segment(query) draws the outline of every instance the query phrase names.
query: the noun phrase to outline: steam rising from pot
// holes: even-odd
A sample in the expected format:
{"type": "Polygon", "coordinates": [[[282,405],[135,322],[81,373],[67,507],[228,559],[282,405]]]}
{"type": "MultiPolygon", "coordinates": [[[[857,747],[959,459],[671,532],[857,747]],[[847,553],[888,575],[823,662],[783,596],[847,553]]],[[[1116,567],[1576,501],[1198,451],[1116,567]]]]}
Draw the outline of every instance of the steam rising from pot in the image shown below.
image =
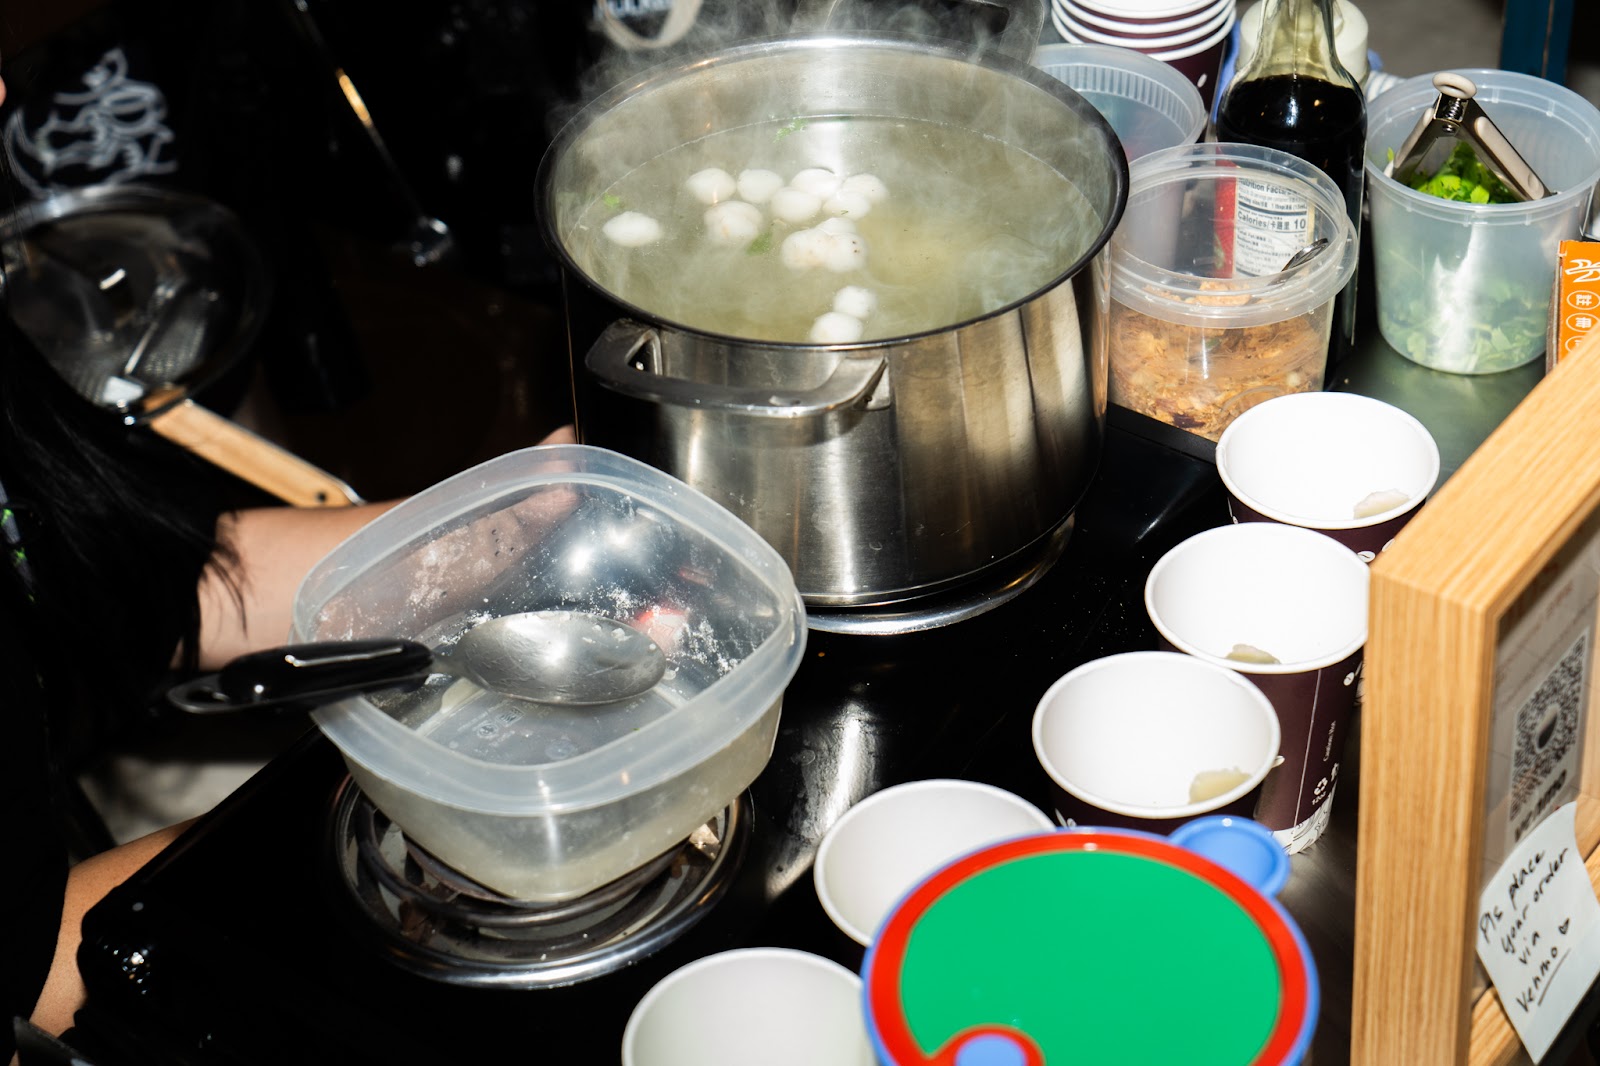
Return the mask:
{"type": "Polygon", "coordinates": [[[600,54],[581,76],[577,98],[550,114],[552,135],[588,102],[615,87],[635,79],[658,64],[714,53],[733,45],[762,38],[845,33],[920,37],[971,50],[974,55],[988,48],[995,36],[1009,24],[1010,9],[988,0],[908,0],[892,3],[881,0],[597,0],[590,29],[603,43],[600,54]]]}

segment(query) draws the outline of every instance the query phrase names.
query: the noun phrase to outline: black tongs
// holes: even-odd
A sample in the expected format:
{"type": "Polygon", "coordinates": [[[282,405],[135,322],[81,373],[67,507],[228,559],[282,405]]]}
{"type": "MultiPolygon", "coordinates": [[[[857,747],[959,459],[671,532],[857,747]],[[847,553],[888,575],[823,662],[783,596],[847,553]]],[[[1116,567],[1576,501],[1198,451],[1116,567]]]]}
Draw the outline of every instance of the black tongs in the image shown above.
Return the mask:
{"type": "Polygon", "coordinates": [[[1480,161],[1513,193],[1524,201],[1540,199],[1553,194],[1475,100],[1476,86],[1470,79],[1455,73],[1443,72],[1432,77],[1439,96],[1431,108],[1425,112],[1394,158],[1385,169],[1385,173],[1407,185],[1437,141],[1446,137],[1468,142],[1473,146],[1480,161]]]}

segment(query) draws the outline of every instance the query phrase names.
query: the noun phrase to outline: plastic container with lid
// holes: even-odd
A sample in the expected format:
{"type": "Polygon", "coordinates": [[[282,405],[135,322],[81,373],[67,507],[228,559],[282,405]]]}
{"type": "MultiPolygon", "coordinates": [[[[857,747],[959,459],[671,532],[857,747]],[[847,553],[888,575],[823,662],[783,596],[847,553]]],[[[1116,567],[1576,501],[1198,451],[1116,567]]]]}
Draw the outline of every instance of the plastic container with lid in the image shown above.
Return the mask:
{"type": "Polygon", "coordinates": [[[1128,208],[1110,246],[1111,282],[1110,401],[1212,441],[1244,410],[1276,395],[1321,389],[1324,380],[1334,298],[1354,273],[1358,252],[1356,234],[1336,185],[1319,169],[1289,154],[1262,147],[1228,143],[1205,143],[1153,152],[1132,164],[1128,208]],[[1290,272],[1281,269],[1296,252],[1322,241],[1321,250],[1290,272]]]}
{"type": "Polygon", "coordinates": [[[294,641],[394,636],[441,647],[478,621],[509,613],[562,608],[602,615],[648,632],[668,656],[668,674],[654,689],[625,703],[568,709],[509,699],[439,674],[417,691],[347,699],[314,713],[315,722],[340,750],[357,785],[409,838],[464,875],[515,900],[559,900],[583,896],[672,848],[737,798],[767,764],[785,689],[798,667],[805,643],[805,608],[779,554],[736,517],[687,485],[640,462],[602,449],[571,444],[513,452],[439,483],[381,516],[326,556],[302,583],[294,603],[294,641]]]}
{"type": "Polygon", "coordinates": [[[893,1066],[1035,1066],[1042,1063],[1228,1063],[1287,1066],[1305,1061],[1318,1017],[1320,990],[1314,962],[1301,931],[1274,897],[1287,881],[1290,861],[1266,828],[1244,819],[1206,817],[1187,823],[1167,837],[1126,829],[1069,830],[1013,839],[969,853],[928,876],[895,906],[865,957],[862,970],[868,1030],[880,1062],[893,1066]]]}
{"type": "Polygon", "coordinates": [[[1431,74],[1407,79],[1369,103],[1365,169],[1379,331],[1399,354],[1432,369],[1469,374],[1493,373],[1532,362],[1544,352],[1559,241],[1580,236],[1600,172],[1600,110],[1573,91],[1534,76],[1499,70],[1457,70],[1476,85],[1475,100],[1554,194],[1538,200],[1505,204],[1478,204],[1444,200],[1410,188],[1384,173],[1391,152],[1397,152],[1438,95],[1431,74]]]}
{"type": "Polygon", "coordinates": [[[1105,116],[1120,140],[1130,161],[1160,149],[1195,143],[1205,130],[1206,114],[1200,94],[1190,80],[1172,66],[1131,49],[1109,45],[1057,43],[1039,46],[1034,56],[1034,65],[1081,94],[1105,116]]]}

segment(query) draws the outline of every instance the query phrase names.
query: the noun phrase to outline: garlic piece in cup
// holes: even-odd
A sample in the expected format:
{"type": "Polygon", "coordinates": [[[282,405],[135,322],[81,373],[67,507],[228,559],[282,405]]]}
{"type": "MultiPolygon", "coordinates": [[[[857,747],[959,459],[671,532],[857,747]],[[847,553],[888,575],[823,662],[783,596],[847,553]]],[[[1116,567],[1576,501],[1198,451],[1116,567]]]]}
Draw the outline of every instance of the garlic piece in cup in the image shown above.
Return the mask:
{"type": "Polygon", "coordinates": [[[1217,471],[1226,488],[1229,513],[1235,522],[1270,521],[1315,529],[1347,546],[1369,562],[1385,549],[1432,493],[1440,472],[1440,453],[1433,435],[1417,418],[1390,403],[1353,393],[1315,392],[1275,397],[1245,412],[1222,433],[1216,452],[1217,471]]]}

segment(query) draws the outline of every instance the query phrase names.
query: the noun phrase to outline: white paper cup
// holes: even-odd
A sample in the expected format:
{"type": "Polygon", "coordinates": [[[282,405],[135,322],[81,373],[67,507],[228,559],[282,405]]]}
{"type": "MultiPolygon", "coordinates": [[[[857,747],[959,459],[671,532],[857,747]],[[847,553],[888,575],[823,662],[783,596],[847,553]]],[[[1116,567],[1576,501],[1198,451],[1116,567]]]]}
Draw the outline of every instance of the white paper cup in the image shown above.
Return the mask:
{"type": "Polygon", "coordinates": [[[1049,817],[1024,799],[995,786],[964,780],[936,779],[910,782],[878,791],[850,807],[823,838],[812,870],[819,901],[832,921],[854,941],[866,947],[895,904],[924,878],[956,858],[993,843],[1055,828],[1049,817]]]}
{"type": "Polygon", "coordinates": [[[1211,528],[1179,544],[1157,561],[1145,584],[1145,605],[1164,646],[1243,673],[1269,697],[1281,723],[1283,764],[1266,780],[1255,817],[1273,831],[1292,853],[1312,844],[1326,827],[1355,699],[1367,628],[1369,574],[1367,565],[1357,554],[1320,532],[1266,521],[1211,528]],[[1229,657],[1242,648],[1268,653],[1277,662],[1251,662],[1229,657]]]}
{"type": "Polygon", "coordinates": [[[1260,789],[1280,756],[1280,727],[1272,704],[1255,685],[1233,670],[1172,651],[1142,651],[1113,655],[1087,662],[1058,679],[1039,701],[1031,726],[1035,755],[1050,779],[1058,819],[1070,826],[1112,826],[1166,834],[1191,819],[1209,814],[1253,815],[1260,789]],[[1240,778],[1216,790],[1218,777],[1233,772],[1240,778]]]}
{"type": "Polygon", "coordinates": [[[623,1031],[622,1066],[818,1066],[873,1066],[874,1056],[865,1028],[859,976],[828,959],[792,949],[750,948],[714,954],[679,968],[654,986],[638,1003],[623,1031]]]}
{"type": "Polygon", "coordinates": [[[1437,443],[1422,423],[1396,406],[1358,394],[1319,391],[1278,396],[1243,412],[1220,436],[1216,452],[1217,469],[1228,493],[1233,521],[1271,521],[1314,529],[1334,538],[1370,562],[1411,518],[1435,487],[1441,466],[1437,443]]]}

